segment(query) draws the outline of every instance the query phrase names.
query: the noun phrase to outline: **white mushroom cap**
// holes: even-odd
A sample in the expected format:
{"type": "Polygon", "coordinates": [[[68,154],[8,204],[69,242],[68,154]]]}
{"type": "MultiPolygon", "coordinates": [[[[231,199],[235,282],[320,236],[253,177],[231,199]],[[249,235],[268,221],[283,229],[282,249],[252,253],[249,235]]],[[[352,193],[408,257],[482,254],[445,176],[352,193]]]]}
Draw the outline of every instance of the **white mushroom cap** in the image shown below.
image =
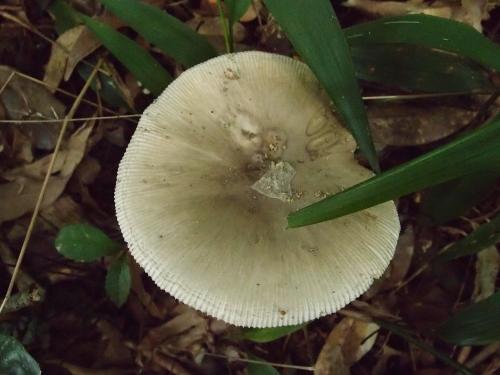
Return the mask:
{"type": "Polygon", "coordinates": [[[381,276],[393,255],[400,228],[395,206],[391,201],[335,220],[296,229],[287,229],[286,216],[292,212],[372,176],[371,172],[357,164],[353,155],[356,143],[331,112],[328,98],[307,65],[287,57],[259,52],[244,52],[215,58],[189,69],[176,79],[144,113],[119,168],[115,197],[118,222],[132,254],[157,285],[181,301],[216,318],[239,326],[268,327],[298,324],[336,311],[365,292],[374,279],[381,276]]]}

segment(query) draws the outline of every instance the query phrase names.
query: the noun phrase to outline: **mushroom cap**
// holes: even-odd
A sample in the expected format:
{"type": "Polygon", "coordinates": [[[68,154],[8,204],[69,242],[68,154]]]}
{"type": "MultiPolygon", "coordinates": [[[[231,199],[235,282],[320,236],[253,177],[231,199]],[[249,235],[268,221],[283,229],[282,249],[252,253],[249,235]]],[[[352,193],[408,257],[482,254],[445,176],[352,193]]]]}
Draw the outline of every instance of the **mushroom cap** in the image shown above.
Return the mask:
{"type": "Polygon", "coordinates": [[[340,124],[331,109],[329,100],[314,75],[305,64],[284,56],[260,52],[243,52],[218,57],[191,68],[179,76],[143,114],[119,167],[115,198],[117,216],[121,230],[133,256],[157,285],[185,304],[234,325],[256,327],[268,327],[299,324],[336,311],[366,291],[374,279],[381,276],[393,256],[400,227],[394,203],[389,202],[330,221],[296,229],[287,229],[286,217],[289,213],[371,177],[372,173],[355,161],[353,154],[356,146],[352,137],[340,124]]]}

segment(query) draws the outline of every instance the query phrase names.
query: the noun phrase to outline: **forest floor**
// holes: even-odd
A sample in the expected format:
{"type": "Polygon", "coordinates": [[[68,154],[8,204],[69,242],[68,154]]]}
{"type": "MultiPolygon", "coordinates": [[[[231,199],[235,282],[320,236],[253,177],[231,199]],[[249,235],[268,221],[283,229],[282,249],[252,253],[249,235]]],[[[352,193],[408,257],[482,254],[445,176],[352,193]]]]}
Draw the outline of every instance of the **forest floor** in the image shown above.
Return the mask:
{"type": "MultiPolygon", "coordinates": [[[[249,365],[248,359],[275,364],[275,370],[287,374],[333,374],[452,374],[456,371],[432,353],[377,325],[375,320],[404,321],[413,331],[417,340],[481,374],[492,374],[500,370],[499,345],[456,347],[439,340],[432,333],[438,325],[461,308],[493,292],[498,278],[498,251],[494,246],[483,252],[483,256],[469,256],[435,267],[430,261],[436,252],[466,235],[495,216],[500,209],[500,185],[486,191],[481,202],[458,218],[441,225],[429,225],[420,215],[424,191],[404,197],[397,201],[402,230],[395,256],[384,276],[356,301],[334,314],[318,319],[276,341],[261,343],[244,339],[240,330],[181,304],[156,286],[130,257],[132,284],[128,300],[119,309],[107,296],[104,287],[109,258],[87,263],[71,261],[57,252],[54,242],[60,230],[69,224],[90,222],[116,241],[123,243],[115,215],[113,196],[118,165],[137,124],[138,116],[153,99],[122,66],[101,47],[83,43],[73,56],[74,66],[99,54],[114,68],[127,102],[135,111],[110,106],[91,90],[87,92],[74,117],[84,119],[70,122],[61,146],[60,160],[49,180],[45,198],[32,233],[27,231],[62,122],[51,121],[67,114],[85,82],[75,70],[59,81],[47,68],[58,36],[46,1],[26,0],[4,0],[0,6],[0,209],[0,284],[2,293],[6,290],[23,241],[29,236],[30,240],[8,309],[0,317],[0,328],[20,340],[40,365],[44,374],[103,375],[126,374],[271,374],[269,367],[249,365]],[[50,88],[51,79],[58,83],[50,88]],[[23,199],[17,198],[22,189],[23,199]]],[[[386,102],[370,101],[367,108],[382,167],[386,169],[409,160],[448,141],[454,134],[473,120],[487,98],[462,96],[386,102]]],[[[258,6],[235,25],[235,40],[238,50],[255,49],[294,56],[293,48],[263,7],[258,6]]],[[[214,0],[187,1],[149,0],[205,34],[220,51],[225,45],[214,0]]],[[[341,23],[346,26],[392,12],[386,9],[370,8],[370,2],[358,1],[354,7],[334,5],[341,23]]],[[[175,77],[182,69],[158,52],[108,13],[106,19],[148,48],[175,77]]],[[[90,15],[103,14],[98,1],[74,0],[72,6],[90,15]]],[[[404,95],[402,91],[366,83],[363,87],[366,95],[404,95]]],[[[493,16],[483,23],[485,34],[497,40],[498,21],[493,16]]],[[[497,109],[493,105],[483,117],[497,109]]],[[[450,1],[450,9],[460,6],[450,1]]]]}

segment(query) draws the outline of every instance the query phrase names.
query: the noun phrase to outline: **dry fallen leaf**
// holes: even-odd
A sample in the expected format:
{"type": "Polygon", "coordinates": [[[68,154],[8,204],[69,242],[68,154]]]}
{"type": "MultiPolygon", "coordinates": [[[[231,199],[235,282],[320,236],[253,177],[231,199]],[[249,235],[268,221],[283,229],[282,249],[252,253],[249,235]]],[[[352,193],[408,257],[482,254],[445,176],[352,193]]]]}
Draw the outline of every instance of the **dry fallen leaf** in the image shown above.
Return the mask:
{"type": "Polygon", "coordinates": [[[489,11],[493,5],[488,5],[487,0],[462,0],[460,5],[457,1],[447,0],[437,1],[430,3],[419,0],[410,0],[405,2],[393,1],[355,0],[348,0],[342,4],[347,7],[353,7],[378,16],[394,16],[403,15],[411,13],[420,13],[452,19],[462,22],[468,23],[482,33],[481,21],[489,18],[489,11]]]}
{"type": "MultiPolygon", "coordinates": [[[[14,120],[29,120],[60,119],[64,117],[65,111],[65,106],[50,93],[44,86],[17,75],[14,75],[7,86],[1,94],[0,99],[6,111],[8,118],[14,120]]],[[[31,123],[29,124],[16,125],[17,129],[21,129],[33,138],[33,143],[36,148],[44,150],[50,150],[54,147],[58,132],[60,128],[60,123],[31,123]]],[[[14,71],[13,69],[7,66],[0,66],[0,86],[4,85],[14,71]]]]}
{"type": "Polygon", "coordinates": [[[452,134],[468,124],[474,118],[475,112],[454,107],[429,105],[421,106],[397,103],[380,103],[369,106],[367,110],[370,125],[375,142],[385,145],[404,146],[420,145],[436,141],[452,134]]]}
{"type": "Polygon", "coordinates": [[[361,321],[346,317],[341,320],[334,328],[329,335],[319,355],[315,365],[315,375],[341,375],[350,373],[350,367],[370,351],[374,344],[377,336],[375,333],[380,327],[374,323],[361,321]]]}
{"type": "MultiPolygon", "coordinates": [[[[1,176],[9,181],[0,185],[0,223],[6,221],[15,219],[33,210],[43,183],[43,179],[48,166],[51,155],[47,155],[31,164],[16,168],[12,170],[5,171],[1,176]]],[[[65,145],[63,145],[56,160],[54,172],[49,181],[42,207],[46,207],[53,203],[62,193],[73,172],[82,159],[85,153],[88,138],[93,128],[95,121],[85,123],[81,128],[76,130],[65,145]]]]}
{"type": "MultiPolygon", "coordinates": [[[[220,51],[225,51],[224,37],[223,26],[222,28],[220,17],[204,17],[196,16],[185,23],[200,34],[205,36],[216,49],[220,51]]],[[[235,22],[233,26],[233,38],[235,43],[238,43],[244,40],[246,36],[246,28],[241,23],[235,22]]]]}
{"type": "Polygon", "coordinates": [[[207,342],[211,342],[211,338],[209,334],[208,319],[202,316],[199,312],[184,305],[180,304],[175,308],[174,313],[175,316],[163,324],[150,330],[139,345],[139,351],[149,352],[154,350],[158,350],[167,355],[179,355],[185,353],[189,353],[191,358],[195,358],[204,352],[204,348],[207,342]]]}
{"type": "Polygon", "coordinates": [[[490,296],[495,292],[496,280],[499,272],[500,264],[500,254],[494,245],[483,250],[477,254],[476,267],[476,274],[474,286],[474,301],[477,302],[482,300],[490,296]]]}
{"type": "Polygon", "coordinates": [[[57,44],[53,44],[49,61],[45,69],[45,73],[43,81],[46,83],[52,93],[55,92],[64,76],[70,52],[85,29],[85,26],[79,25],[66,31],[59,36],[56,41],[57,44]]]}
{"type": "Polygon", "coordinates": [[[240,19],[241,22],[250,22],[256,19],[263,7],[261,0],[253,0],[250,5],[249,7],[244,14],[240,19]]]}

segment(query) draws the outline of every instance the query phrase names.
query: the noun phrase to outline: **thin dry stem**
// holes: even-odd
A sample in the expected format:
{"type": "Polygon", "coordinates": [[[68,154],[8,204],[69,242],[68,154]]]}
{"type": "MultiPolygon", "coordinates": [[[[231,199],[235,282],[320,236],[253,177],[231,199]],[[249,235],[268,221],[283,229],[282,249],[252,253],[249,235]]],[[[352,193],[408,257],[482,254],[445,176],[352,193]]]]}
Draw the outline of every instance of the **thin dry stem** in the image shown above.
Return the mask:
{"type": "Polygon", "coordinates": [[[12,293],[16,278],[20,270],[20,267],[32,234],[36,221],[39,212],[43,201],[50,177],[53,171],[58,152],[62,143],[63,137],[66,129],[69,123],[69,119],[73,117],[77,109],[95,76],[103,60],[99,59],[98,63],[88,78],[78,96],[74,102],[69,112],[65,118],[62,124],[50,162],[32,215],[17,261],[4,298],[0,307],[0,315],[12,293]]]}
{"type": "Polygon", "coordinates": [[[315,368],[311,366],[302,366],[285,364],[255,360],[243,358],[234,359],[228,357],[224,355],[212,353],[206,353],[205,355],[217,358],[227,359],[228,361],[237,362],[251,363],[263,365],[270,365],[276,367],[286,368],[299,370],[310,371],[312,372],[315,371],[315,368]]]}
{"type": "MultiPolygon", "coordinates": [[[[123,115],[103,116],[85,117],[69,119],[68,121],[71,122],[98,120],[122,119],[138,118],[142,115],[139,114],[131,114],[129,115],[123,115]]],[[[65,120],[61,119],[47,119],[35,120],[29,119],[31,120],[0,120],[0,124],[3,123],[26,124],[27,123],[59,123],[65,120]]]]}

